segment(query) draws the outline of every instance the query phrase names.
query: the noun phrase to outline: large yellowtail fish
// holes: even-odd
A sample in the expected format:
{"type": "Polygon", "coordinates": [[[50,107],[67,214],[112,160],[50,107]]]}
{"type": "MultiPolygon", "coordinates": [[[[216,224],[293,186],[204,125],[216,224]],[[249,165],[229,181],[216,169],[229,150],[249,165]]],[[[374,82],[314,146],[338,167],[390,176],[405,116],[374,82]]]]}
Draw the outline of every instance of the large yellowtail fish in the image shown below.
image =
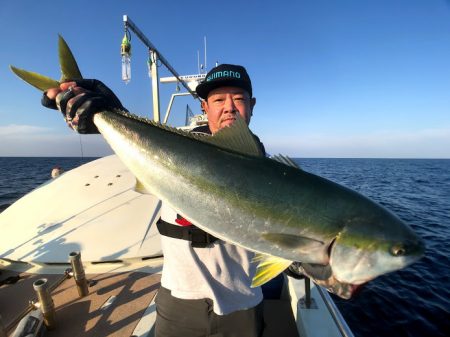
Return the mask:
{"type": "MultiPolygon", "coordinates": [[[[221,239],[246,248],[257,253],[255,260],[260,262],[252,286],[257,286],[266,282],[284,270],[294,261],[302,262],[299,269],[315,281],[341,297],[349,298],[358,286],[380,275],[403,268],[418,260],[424,254],[424,244],[411,228],[389,211],[361,194],[323,178],[299,169],[289,158],[280,156],[273,159],[264,157],[244,121],[239,117],[231,127],[224,128],[213,136],[201,136],[189,134],[121,111],[100,111],[94,115],[94,123],[115,152],[135,176],[145,190],[157,196],[194,224],[221,239]]],[[[67,45],[60,36],[60,60],[63,80],[81,78],[77,65],[67,45]]],[[[12,67],[13,71],[27,82],[43,91],[60,83],[41,75],[12,67]]]]}

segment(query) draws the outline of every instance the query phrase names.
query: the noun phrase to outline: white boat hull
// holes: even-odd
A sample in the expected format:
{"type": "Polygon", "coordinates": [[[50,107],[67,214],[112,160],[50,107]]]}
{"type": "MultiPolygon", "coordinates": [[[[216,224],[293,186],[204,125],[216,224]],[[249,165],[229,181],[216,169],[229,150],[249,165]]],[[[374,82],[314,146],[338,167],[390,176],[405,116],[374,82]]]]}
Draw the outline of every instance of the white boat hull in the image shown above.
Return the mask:
{"type": "Polygon", "coordinates": [[[102,262],[162,256],[159,234],[154,223],[159,219],[160,200],[151,195],[144,195],[135,191],[136,179],[114,154],[91,162],[69,171],[39,187],[16,202],[0,214],[0,258],[31,263],[67,263],[69,252],[80,251],[84,262],[102,262]]]}

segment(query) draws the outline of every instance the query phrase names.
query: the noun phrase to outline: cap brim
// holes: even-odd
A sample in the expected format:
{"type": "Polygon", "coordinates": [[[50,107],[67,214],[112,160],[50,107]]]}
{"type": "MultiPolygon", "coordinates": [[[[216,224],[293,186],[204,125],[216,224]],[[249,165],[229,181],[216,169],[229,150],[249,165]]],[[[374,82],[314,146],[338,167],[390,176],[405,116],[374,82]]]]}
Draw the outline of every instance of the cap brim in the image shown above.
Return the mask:
{"type": "Polygon", "coordinates": [[[208,95],[211,91],[220,87],[231,86],[237,87],[241,88],[245,90],[252,96],[252,92],[247,89],[249,89],[242,80],[228,79],[224,79],[222,80],[218,80],[207,82],[203,82],[196,87],[196,91],[197,95],[203,99],[207,99],[208,95]]]}

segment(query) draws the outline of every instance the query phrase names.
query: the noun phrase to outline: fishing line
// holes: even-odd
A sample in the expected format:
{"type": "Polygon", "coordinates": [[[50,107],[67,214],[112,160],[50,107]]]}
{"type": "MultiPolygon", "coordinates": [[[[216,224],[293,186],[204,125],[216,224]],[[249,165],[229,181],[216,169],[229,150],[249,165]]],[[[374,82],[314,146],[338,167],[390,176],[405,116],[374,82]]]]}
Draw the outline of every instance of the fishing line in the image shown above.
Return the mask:
{"type": "Polygon", "coordinates": [[[84,159],[83,147],[82,143],[81,134],[79,134],[79,140],[80,146],[81,158],[84,159]]]}

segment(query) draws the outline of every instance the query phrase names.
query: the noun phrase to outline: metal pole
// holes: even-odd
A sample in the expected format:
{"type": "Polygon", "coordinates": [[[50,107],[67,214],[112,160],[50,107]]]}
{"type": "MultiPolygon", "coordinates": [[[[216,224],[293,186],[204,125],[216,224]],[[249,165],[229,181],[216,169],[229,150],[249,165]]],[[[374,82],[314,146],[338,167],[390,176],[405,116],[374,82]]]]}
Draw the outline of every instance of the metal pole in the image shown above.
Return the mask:
{"type": "Polygon", "coordinates": [[[84,297],[88,295],[89,293],[87,282],[84,270],[81,259],[81,253],[79,252],[72,252],[69,254],[69,258],[71,265],[72,269],[74,278],[76,283],[78,293],[80,297],[84,297]]]}
{"type": "Polygon", "coordinates": [[[185,124],[187,127],[189,120],[189,115],[190,109],[188,103],[186,106],[185,124]]]}
{"type": "Polygon", "coordinates": [[[197,97],[196,93],[189,88],[186,82],[183,81],[180,76],[175,70],[150,41],[139,29],[127,15],[123,15],[123,20],[126,27],[130,28],[147,47],[152,51],[156,52],[162,64],[164,64],[167,68],[188,91],[194,98],[198,98],[197,97]]]}
{"type": "Polygon", "coordinates": [[[39,279],[33,283],[33,287],[37,294],[38,299],[40,304],[40,309],[42,312],[44,319],[44,323],[48,330],[53,330],[56,326],[56,317],[54,303],[50,294],[48,287],[48,280],[44,278],[39,279]]]}
{"type": "Polygon", "coordinates": [[[310,279],[307,277],[305,277],[305,305],[307,309],[310,309],[311,305],[311,292],[310,279]]]}
{"type": "Polygon", "coordinates": [[[206,43],[206,36],[204,36],[204,52],[205,66],[205,70],[207,73],[207,58],[206,43]]]}
{"type": "Polygon", "coordinates": [[[156,123],[160,121],[160,113],[159,92],[159,82],[158,67],[157,63],[159,58],[159,55],[156,50],[151,50],[150,48],[151,66],[152,85],[153,93],[153,119],[156,123]]]}
{"type": "Polygon", "coordinates": [[[185,96],[190,94],[188,93],[178,93],[176,94],[172,94],[171,98],[168,105],[165,116],[163,122],[163,124],[167,124],[167,123],[169,116],[170,111],[174,101],[175,97],[180,96],[185,96]]]}

